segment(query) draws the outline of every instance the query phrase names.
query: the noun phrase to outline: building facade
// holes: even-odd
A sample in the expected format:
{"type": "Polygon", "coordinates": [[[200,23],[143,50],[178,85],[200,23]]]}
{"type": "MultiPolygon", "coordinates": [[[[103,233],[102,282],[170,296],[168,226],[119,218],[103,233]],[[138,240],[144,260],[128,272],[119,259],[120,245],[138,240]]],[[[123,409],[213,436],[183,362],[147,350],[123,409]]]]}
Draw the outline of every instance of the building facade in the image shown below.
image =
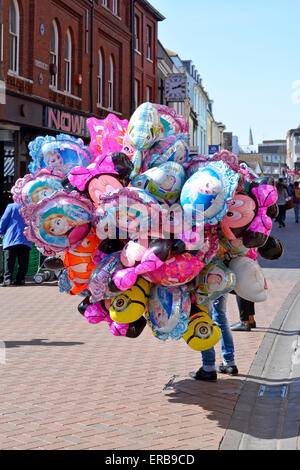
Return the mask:
{"type": "Polygon", "coordinates": [[[89,138],[86,121],[89,116],[104,118],[112,112],[122,119],[128,119],[134,110],[135,92],[135,79],[141,79],[140,98],[143,102],[148,98],[155,101],[157,97],[157,22],[163,18],[146,0],[45,0],[38,2],[31,0],[0,0],[0,189],[2,193],[9,191],[14,181],[26,173],[30,158],[28,154],[28,143],[39,135],[66,133],[81,138],[88,144],[89,138]],[[136,33],[135,17],[139,18],[140,30],[136,33]],[[133,51],[136,46],[140,51],[133,51]],[[140,40],[137,46],[136,37],[140,40]]]}
{"type": "Polygon", "coordinates": [[[135,0],[134,7],[134,108],[145,102],[152,102],[156,103],[158,100],[158,45],[158,22],[165,19],[147,0],[135,0]]]}
{"type": "Polygon", "coordinates": [[[287,155],[286,160],[287,166],[291,171],[296,172],[299,174],[300,168],[300,125],[298,128],[289,130],[287,134],[287,155]]]}
{"type": "Polygon", "coordinates": [[[286,140],[275,140],[267,141],[267,140],[258,145],[258,151],[263,157],[263,174],[265,175],[272,176],[277,179],[282,176],[285,176],[287,168],[286,162],[287,144],[286,140]]]}
{"type": "Polygon", "coordinates": [[[213,154],[220,151],[224,149],[224,132],[226,128],[224,124],[220,122],[216,122],[213,115],[213,102],[211,99],[208,104],[207,113],[207,147],[206,154],[213,154]]]}

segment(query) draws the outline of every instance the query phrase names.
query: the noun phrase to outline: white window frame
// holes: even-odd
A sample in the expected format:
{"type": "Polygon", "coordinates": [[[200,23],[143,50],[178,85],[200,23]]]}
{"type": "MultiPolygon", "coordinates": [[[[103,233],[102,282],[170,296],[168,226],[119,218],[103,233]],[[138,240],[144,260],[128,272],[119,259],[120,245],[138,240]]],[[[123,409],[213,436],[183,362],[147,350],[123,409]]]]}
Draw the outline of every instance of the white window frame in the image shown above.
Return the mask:
{"type": "Polygon", "coordinates": [[[146,87],[146,102],[151,102],[152,98],[152,91],[151,87],[147,86],[146,87]]]}
{"type": "Polygon", "coordinates": [[[108,1],[106,0],[102,0],[102,5],[105,7],[109,6],[108,5],[108,1]]]}
{"type": "Polygon", "coordinates": [[[135,110],[138,107],[139,103],[139,82],[136,78],[134,81],[134,100],[135,110]]]}
{"type": "Polygon", "coordinates": [[[101,49],[99,49],[98,54],[98,66],[97,85],[97,104],[101,106],[103,105],[103,57],[101,49]]]}
{"type": "Polygon", "coordinates": [[[114,64],[112,56],[110,56],[109,63],[109,69],[108,88],[108,109],[113,109],[114,107],[114,64]]]}
{"type": "Polygon", "coordinates": [[[4,33],[4,26],[2,22],[0,25],[0,61],[3,62],[4,58],[4,47],[3,43],[4,33]]]}
{"type": "Polygon", "coordinates": [[[67,93],[71,93],[72,89],[71,87],[72,67],[72,43],[70,30],[68,28],[66,35],[65,49],[64,58],[64,91],[67,93]],[[68,57],[66,57],[66,46],[68,43],[68,57]]]}
{"type": "Polygon", "coordinates": [[[147,25],[146,28],[146,59],[152,61],[152,29],[150,25],[147,25]]]}
{"type": "Polygon", "coordinates": [[[16,28],[16,32],[12,32],[11,29],[11,22],[9,17],[9,70],[15,74],[19,74],[19,50],[20,28],[20,13],[18,4],[16,0],[10,0],[10,5],[9,10],[13,5],[15,12],[16,22],[15,26],[16,28]],[[12,38],[13,46],[13,67],[11,67],[11,40],[12,38]]]}
{"type": "Polygon", "coordinates": [[[118,15],[118,0],[112,0],[112,9],[113,15],[114,13],[117,17],[118,15]]]}
{"type": "Polygon", "coordinates": [[[135,51],[140,52],[139,46],[140,48],[139,33],[139,17],[136,15],[135,14],[134,21],[134,26],[135,44],[135,51]]]}
{"type": "Polygon", "coordinates": [[[55,19],[52,23],[51,27],[50,38],[50,64],[54,64],[56,67],[56,71],[55,75],[51,75],[50,78],[50,86],[56,89],[57,89],[58,83],[58,55],[59,47],[58,40],[59,42],[58,35],[58,28],[55,19]],[[55,42],[53,52],[51,49],[51,39],[52,29],[54,32],[54,42],[55,42]]]}

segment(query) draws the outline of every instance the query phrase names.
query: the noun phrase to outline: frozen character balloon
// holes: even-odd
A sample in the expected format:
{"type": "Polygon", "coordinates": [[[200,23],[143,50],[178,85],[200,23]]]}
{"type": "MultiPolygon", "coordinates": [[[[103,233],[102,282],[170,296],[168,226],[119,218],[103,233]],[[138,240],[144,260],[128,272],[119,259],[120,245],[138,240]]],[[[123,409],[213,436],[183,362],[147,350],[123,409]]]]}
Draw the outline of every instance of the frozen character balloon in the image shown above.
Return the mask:
{"type": "Polygon", "coordinates": [[[94,221],[93,208],[90,201],[81,197],[78,193],[74,192],[70,194],[65,190],[58,191],[49,198],[45,198],[37,204],[30,204],[23,208],[21,212],[27,226],[25,230],[27,238],[37,244],[37,246],[47,246],[56,252],[60,252],[65,249],[78,247],[83,239],[87,236],[90,231],[94,221]]]}
{"type": "Polygon", "coordinates": [[[239,179],[239,175],[228,167],[225,163],[221,161],[207,163],[204,167],[200,168],[187,180],[182,189],[180,201],[185,213],[190,216],[195,220],[195,225],[201,225],[206,224],[215,225],[224,217],[227,212],[228,206],[228,201],[232,198],[237,186],[239,179]]]}
{"type": "Polygon", "coordinates": [[[191,305],[189,293],[182,287],[176,287],[170,288],[154,285],[151,290],[147,317],[148,323],[156,337],[161,340],[166,340],[169,338],[179,340],[187,329],[188,322],[191,305]]]}
{"type": "Polygon", "coordinates": [[[37,169],[46,167],[61,171],[66,174],[75,166],[79,165],[86,166],[91,162],[93,157],[91,151],[85,146],[82,139],[77,139],[71,136],[63,134],[61,134],[55,137],[51,136],[44,137],[40,136],[33,141],[29,143],[29,152],[33,160],[29,165],[29,171],[34,174],[37,169]]]}
{"type": "Polygon", "coordinates": [[[61,182],[64,177],[63,173],[59,171],[56,171],[50,168],[44,168],[36,171],[34,175],[30,174],[25,175],[24,177],[17,180],[11,191],[12,192],[14,201],[22,205],[39,202],[45,198],[49,197],[57,191],[63,189],[61,182]]]}

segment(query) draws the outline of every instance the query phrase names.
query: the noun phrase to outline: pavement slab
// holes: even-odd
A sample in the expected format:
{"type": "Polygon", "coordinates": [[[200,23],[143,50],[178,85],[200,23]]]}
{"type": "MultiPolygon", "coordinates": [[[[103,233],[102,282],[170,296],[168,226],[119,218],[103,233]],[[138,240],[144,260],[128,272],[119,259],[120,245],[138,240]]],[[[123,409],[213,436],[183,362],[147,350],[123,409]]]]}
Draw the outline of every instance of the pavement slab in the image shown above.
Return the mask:
{"type": "MultiPolygon", "coordinates": [[[[288,231],[289,243],[283,268],[265,266],[269,292],[267,302],[255,304],[257,328],[247,332],[234,332],[235,352],[239,375],[234,377],[219,375],[216,383],[198,382],[189,377],[189,372],[201,367],[201,354],[190,349],[183,340],[162,342],[154,338],[150,329],[145,329],[141,336],[135,339],[114,337],[106,324],[91,325],[76,311],[81,298],[59,293],[56,282],[46,282],[39,286],[29,281],[25,286],[1,288],[0,335],[1,347],[0,368],[0,449],[92,449],[119,450],[124,449],[163,450],[220,449],[228,432],[238,436],[247,431],[243,413],[249,409],[243,394],[244,387],[258,387],[250,368],[257,367],[257,378],[264,368],[270,346],[278,337],[291,341],[294,346],[288,353],[298,357],[299,343],[293,343],[297,337],[299,327],[293,323],[276,322],[277,316],[289,310],[288,304],[296,295],[299,280],[288,269],[297,269],[295,258],[290,254],[291,250],[297,251],[297,240],[300,224],[296,227],[289,221],[294,237],[288,231]],[[236,410],[235,423],[231,421],[236,410]]],[[[290,405],[286,407],[285,419],[281,423],[284,439],[282,446],[287,447],[295,426],[292,407],[299,409],[299,381],[289,381],[290,405]]],[[[231,324],[239,320],[235,296],[228,295],[228,319],[231,324]]],[[[291,378],[299,377],[299,364],[294,361],[291,378]]],[[[220,344],[216,344],[217,362],[221,362],[220,344]]],[[[278,371],[273,370],[272,380],[277,380],[278,371]]],[[[268,425],[271,430],[275,423],[270,421],[268,425]]],[[[293,434],[293,446],[296,438],[293,434]]]]}

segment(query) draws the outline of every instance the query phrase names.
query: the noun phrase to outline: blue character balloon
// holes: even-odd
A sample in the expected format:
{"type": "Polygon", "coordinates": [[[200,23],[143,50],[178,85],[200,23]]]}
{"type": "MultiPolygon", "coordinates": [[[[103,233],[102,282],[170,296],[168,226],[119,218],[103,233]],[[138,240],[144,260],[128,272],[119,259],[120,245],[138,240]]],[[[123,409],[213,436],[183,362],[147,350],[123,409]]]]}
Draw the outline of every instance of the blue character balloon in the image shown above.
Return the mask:
{"type": "Polygon", "coordinates": [[[222,160],[217,162],[210,162],[200,168],[187,180],[182,189],[180,201],[186,215],[191,216],[195,221],[196,225],[208,224],[213,225],[217,224],[226,215],[228,208],[227,201],[231,200],[237,187],[239,179],[239,174],[230,169],[222,160]]]}
{"type": "Polygon", "coordinates": [[[33,160],[29,165],[29,169],[32,174],[34,174],[36,170],[45,167],[60,171],[65,175],[75,166],[87,166],[92,162],[93,156],[88,147],[84,146],[84,143],[82,139],[77,139],[71,136],[63,134],[61,134],[55,137],[51,136],[39,136],[33,141],[29,143],[29,152],[33,160]]]}

